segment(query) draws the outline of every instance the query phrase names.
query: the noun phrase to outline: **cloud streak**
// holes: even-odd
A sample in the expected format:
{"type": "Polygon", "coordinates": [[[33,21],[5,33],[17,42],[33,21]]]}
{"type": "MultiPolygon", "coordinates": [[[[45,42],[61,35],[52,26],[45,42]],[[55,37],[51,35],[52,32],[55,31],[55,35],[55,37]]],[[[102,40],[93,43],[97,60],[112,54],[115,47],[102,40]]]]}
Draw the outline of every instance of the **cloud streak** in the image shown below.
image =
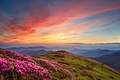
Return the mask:
{"type": "MultiPolygon", "coordinates": [[[[104,0],[95,1],[97,0],[91,0],[87,1],[83,0],[69,0],[71,1],[64,0],[62,3],[62,1],[58,3],[58,2],[54,1],[49,2],[44,5],[40,2],[41,3],[36,5],[33,3],[26,7],[26,6],[18,8],[17,9],[19,10],[14,10],[12,11],[15,13],[11,15],[10,13],[5,11],[6,10],[0,10],[0,16],[3,16],[1,17],[0,18],[0,29],[2,34],[0,34],[2,37],[0,40],[0,42],[13,42],[18,43],[27,42],[25,38],[27,37],[27,38],[32,41],[29,42],[35,41],[30,36],[35,34],[39,35],[37,37],[40,41],[43,39],[40,39],[48,36],[48,42],[53,40],[50,36],[54,37],[54,36],[58,36],[56,35],[59,34],[63,33],[65,37],[65,33],[69,34],[73,34],[87,31],[92,30],[92,26],[102,23],[101,19],[88,22],[87,21],[83,23],[76,23],[78,24],[71,27],[67,27],[72,25],[72,22],[75,20],[81,20],[91,16],[96,16],[96,15],[105,13],[109,11],[119,10],[120,8],[119,3],[120,5],[120,1],[118,0],[114,1],[104,0]],[[52,29],[53,32],[49,32],[48,34],[43,36],[38,33],[38,31],[41,31],[45,29],[52,29]],[[59,28],[59,25],[64,25],[62,29],[59,28]],[[6,33],[7,37],[3,37],[6,33]],[[54,32],[57,34],[55,35],[53,36],[54,32]],[[65,24],[67,23],[71,24],[71,25],[65,24]],[[55,29],[59,29],[60,30],[55,30],[55,29]],[[18,12],[15,12],[13,11],[17,11],[18,12]],[[54,4],[56,4],[57,2],[57,5],[54,4]],[[23,39],[25,40],[22,40],[23,39]]],[[[60,42],[59,39],[58,37],[58,42],[60,42]]],[[[39,41],[38,42],[39,44],[39,41]]]]}

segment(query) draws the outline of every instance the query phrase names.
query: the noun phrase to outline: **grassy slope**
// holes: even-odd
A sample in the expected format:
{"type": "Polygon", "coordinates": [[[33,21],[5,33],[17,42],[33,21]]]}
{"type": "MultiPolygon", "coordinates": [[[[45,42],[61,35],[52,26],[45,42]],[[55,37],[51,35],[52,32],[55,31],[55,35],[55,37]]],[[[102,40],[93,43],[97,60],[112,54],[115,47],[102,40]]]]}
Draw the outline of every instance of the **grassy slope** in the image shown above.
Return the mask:
{"type": "MultiPolygon", "coordinates": [[[[68,75],[64,73],[61,71],[62,72],[58,71],[53,71],[51,72],[52,78],[52,80],[120,80],[120,75],[113,72],[104,67],[103,66],[103,65],[97,63],[86,58],[75,55],[64,51],[56,51],[58,52],[54,52],[40,56],[35,56],[36,58],[45,59],[49,61],[56,62],[57,62],[62,65],[59,66],[64,69],[66,69],[70,71],[70,75],[68,75]]],[[[4,57],[1,53],[0,56],[1,58],[4,57]]],[[[42,65],[38,63],[41,67],[42,65]]]]}
{"type": "Polygon", "coordinates": [[[65,79],[70,80],[70,79],[73,80],[120,80],[120,75],[115,73],[104,67],[100,64],[96,63],[93,63],[93,61],[86,60],[85,58],[79,56],[63,51],[57,51],[59,52],[54,52],[40,56],[34,56],[37,58],[41,58],[51,61],[55,61],[56,63],[56,61],[61,64],[61,67],[64,68],[68,69],[70,71],[70,75],[73,77],[67,76],[64,75],[64,74],[57,72],[53,72],[52,75],[54,80],[61,80],[61,78],[65,78],[63,80],[65,79]]]}

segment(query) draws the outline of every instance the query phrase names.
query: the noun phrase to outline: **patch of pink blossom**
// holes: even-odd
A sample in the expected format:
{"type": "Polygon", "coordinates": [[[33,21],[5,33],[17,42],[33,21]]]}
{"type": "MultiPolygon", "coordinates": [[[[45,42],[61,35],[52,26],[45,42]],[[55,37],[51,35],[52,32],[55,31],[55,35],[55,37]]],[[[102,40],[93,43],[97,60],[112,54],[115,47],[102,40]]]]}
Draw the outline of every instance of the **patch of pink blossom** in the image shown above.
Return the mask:
{"type": "Polygon", "coordinates": [[[50,72],[54,71],[58,71],[63,72],[66,74],[70,74],[70,72],[66,69],[61,68],[61,65],[60,64],[56,62],[52,62],[47,60],[34,58],[30,56],[25,55],[17,53],[18,52],[14,52],[10,50],[6,50],[0,49],[1,52],[5,58],[0,58],[0,75],[2,75],[4,73],[11,72],[11,71],[15,73],[17,73],[21,75],[30,76],[37,78],[40,77],[38,78],[43,77],[40,79],[46,80],[50,80],[52,78],[50,74],[50,72]]]}

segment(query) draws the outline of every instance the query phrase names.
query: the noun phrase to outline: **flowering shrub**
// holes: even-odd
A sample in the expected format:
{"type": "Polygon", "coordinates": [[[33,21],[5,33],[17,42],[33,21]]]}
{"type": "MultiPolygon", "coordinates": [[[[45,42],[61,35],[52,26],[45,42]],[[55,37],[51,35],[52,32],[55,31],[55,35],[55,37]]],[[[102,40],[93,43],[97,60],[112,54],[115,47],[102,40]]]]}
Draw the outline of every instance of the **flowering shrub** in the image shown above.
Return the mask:
{"type": "Polygon", "coordinates": [[[35,61],[42,66],[50,70],[57,70],[57,67],[53,64],[52,63],[52,62],[42,59],[38,59],[34,58],[35,61]]]}
{"type": "MultiPolygon", "coordinates": [[[[59,63],[55,62],[51,62],[47,60],[34,58],[30,56],[25,55],[17,53],[18,52],[12,52],[14,51],[0,49],[1,52],[4,57],[5,55],[5,58],[0,58],[0,75],[2,75],[2,77],[6,77],[5,75],[9,73],[7,72],[11,73],[10,75],[14,76],[14,75],[30,77],[33,77],[33,80],[39,79],[42,80],[40,79],[44,80],[48,80],[52,79],[51,75],[49,74],[53,71],[57,71],[62,72],[66,74],[70,74],[70,73],[67,69],[63,69],[61,68],[59,63]]],[[[27,80],[29,80],[28,78],[27,80]]]]}
{"type": "Polygon", "coordinates": [[[7,60],[3,58],[4,59],[0,58],[0,75],[3,75],[1,74],[9,71],[13,71],[13,72],[21,74],[21,75],[32,76],[38,78],[35,76],[38,75],[42,77],[48,79],[52,77],[49,75],[49,71],[39,66],[38,66],[31,62],[26,61],[22,61],[13,59],[9,59],[9,61],[7,61],[7,60]],[[35,73],[36,75],[34,75],[35,73]]]}
{"type": "Polygon", "coordinates": [[[52,70],[57,71],[58,71],[62,72],[66,74],[70,74],[70,72],[66,69],[61,68],[61,65],[60,64],[56,62],[52,62],[42,59],[38,59],[34,58],[34,59],[37,63],[42,64],[40,65],[46,68],[51,71],[54,71],[52,70]]]}
{"type": "Polygon", "coordinates": [[[4,58],[0,58],[0,75],[4,72],[12,70],[11,66],[10,68],[8,62],[5,58],[4,58]]]}
{"type": "Polygon", "coordinates": [[[24,61],[25,60],[30,62],[34,62],[35,63],[31,58],[30,56],[21,54],[18,53],[10,50],[3,50],[2,53],[4,56],[8,57],[19,60],[24,61]]]}
{"type": "Polygon", "coordinates": [[[43,79],[50,79],[51,77],[48,70],[43,68],[40,66],[38,66],[34,60],[32,60],[30,56],[19,54],[19,53],[8,50],[2,50],[1,48],[2,54],[7,58],[0,58],[0,75],[2,75],[6,73],[7,75],[7,72],[12,72],[17,73],[21,75],[30,76],[31,78],[31,76],[35,78],[41,77],[39,78],[43,79]]]}

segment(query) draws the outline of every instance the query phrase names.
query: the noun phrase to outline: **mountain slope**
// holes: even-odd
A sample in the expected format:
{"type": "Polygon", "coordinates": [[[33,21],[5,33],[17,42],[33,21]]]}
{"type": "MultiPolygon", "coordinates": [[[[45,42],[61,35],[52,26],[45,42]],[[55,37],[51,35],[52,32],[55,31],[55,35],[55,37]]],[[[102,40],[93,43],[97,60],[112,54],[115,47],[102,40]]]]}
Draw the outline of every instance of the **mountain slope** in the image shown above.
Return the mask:
{"type": "MultiPolygon", "coordinates": [[[[116,74],[114,73],[118,73],[119,75],[119,72],[117,72],[113,69],[112,69],[108,66],[99,62],[97,62],[97,61],[82,57],[65,51],[58,51],[56,52],[55,52],[47,54],[40,56],[36,56],[36,58],[41,58],[46,59],[52,61],[56,61],[60,64],[61,64],[62,67],[67,66],[69,66],[75,69],[75,71],[71,71],[71,75],[74,76],[75,80],[80,80],[78,79],[83,80],[95,80],[93,79],[98,80],[113,80],[113,77],[115,80],[115,75],[114,77],[112,76],[116,74]]],[[[118,79],[120,79],[120,77],[117,79],[117,75],[116,77],[116,80],[120,80],[118,79]]],[[[69,67],[68,70],[70,70],[69,67]]]]}
{"type": "Polygon", "coordinates": [[[92,58],[96,58],[101,56],[114,53],[115,51],[105,49],[101,49],[89,50],[83,50],[75,49],[70,52],[72,52],[78,54],[78,55],[92,58]]]}
{"type": "Polygon", "coordinates": [[[116,71],[105,65],[98,62],[97,61],[82,57],[79,56],[65,51],[62,51],[52,52],[44,55],[31,57],[26,55],[20,54],[12,51],[0,49],[0,80],[62,80],[99,80],[118,80],[120,79],[120,75],[119,72],[116,71]]]}
{"type": "Polygon", "coordinates": [[[98,58],[95,59],[99,61],[100,61],[110,66],[111,66],[116,69],[120,71],[120,51],[118,51],[112,54],[102,56],[98,58]]]}

